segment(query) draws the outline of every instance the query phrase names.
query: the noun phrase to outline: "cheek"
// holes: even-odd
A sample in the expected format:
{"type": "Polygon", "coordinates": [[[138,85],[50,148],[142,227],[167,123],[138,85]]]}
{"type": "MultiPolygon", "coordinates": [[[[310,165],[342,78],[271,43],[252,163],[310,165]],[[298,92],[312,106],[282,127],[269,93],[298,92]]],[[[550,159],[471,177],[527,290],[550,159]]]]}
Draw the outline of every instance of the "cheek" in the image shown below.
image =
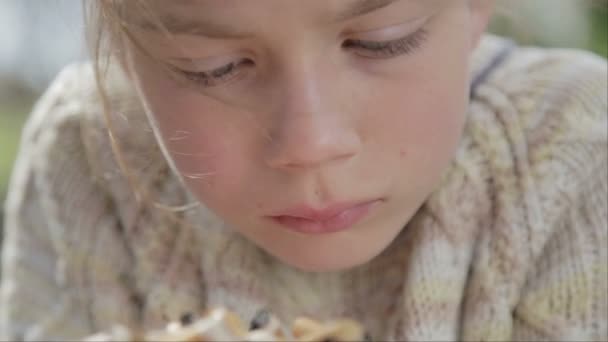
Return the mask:
{"type": "Polygon", "coordinates": [[[418,56],[409,60],[408,72],[392,82],[381,87],[370,97],[368,111],[375,114],[367,124],[372,133],[387,158],[387,163],[406,170],[411,176],[422,177],[434,175],[447,165],[453,154],[459,141],[464,123],[468,100],[469,55],[466,36],[440,32],[436,34],[445,36],[433,41],[441,41],[443,45],[432,43],[418,56]],[[450,56],[449,64],[443,56],[450,56]]]}
{"type": "Polygon", "coordinates": [[[450,143],[455,143],[462,129],[467,105],[466,91],[462,91],[467,87],[466,74],[457,75],[440,74],[427,74],[428,80],[406,81],[394,87],[374,99],[383,104],[374,110],[376,115],[369,125],[377,129],[391,134],[379,136],[397,140],[393,146],[401,148],[425,148],[450,143]]]}
{"type": "Polygon", "coordinates": [[[466,104],[462,96],[448,93],[438,99],[435,93],[412,93],[418,96],[403,96],[394,100],[392,106],[389,101],[387,105],[401,110],[388,109],[383,116],[385,120],[375,120],[374,135],[376,139],[376,156],[382,156],[385,160],[378,163],[385,165],[390,169],[399,170],[399,178],[404,179],[417,179],[420,185],[426,184],[425,179],[433,180],[447,165],[454,153],[460,138],[464,121],[466,104]]]}
{"type": "Polygon", "coordinates": [[[248,157],[253,154],[243,138],[246,134],[238,130],[235,126],[224,120],[214,120],[209,117],[218,112],[207,115],[201,115],[194,110],[188,111],[189,108],[184,108],[183,115],[178,118],[168,118],[161,114],[157,115],[159,129],[168,153],[189,189],[202,201],[212,208],[219,212],[226,206],[225,199],[234,198],[248,181],[248,176],[252,164],[248,157]]]}
{"type": "Polygon", "coordinates": [[[251,145],[246,142],[250,134],[238,120],[239,113],[235,113],[221,103],[191,90],[181,88],[173,81],[151,70],[141,69],[137,81],[144,100],[149,111],[148,115],[154,122],[167,153],[191,190],[198,196],[207,200],[217,197],[213,189],[221,189],[228,193],[233,188],[239,188],[239,182],[245,181],[242,173],[250,163],[245,157],[253,155],[251,145]]]}
{"type": "Polygon", "coordinates": [[[212,185],[218,179],[218,175],[226,175],[231,176],[231,170],[237,169],[237,160],[231,157],[236,152],[227,144],[225,132],[208,126],[202,127],[199,123],[184,119],[176,119],[163,123],[164,119],[159,119],[158,124],[162,139],[169,155],[186,182],[190,184],[212,185]]]}

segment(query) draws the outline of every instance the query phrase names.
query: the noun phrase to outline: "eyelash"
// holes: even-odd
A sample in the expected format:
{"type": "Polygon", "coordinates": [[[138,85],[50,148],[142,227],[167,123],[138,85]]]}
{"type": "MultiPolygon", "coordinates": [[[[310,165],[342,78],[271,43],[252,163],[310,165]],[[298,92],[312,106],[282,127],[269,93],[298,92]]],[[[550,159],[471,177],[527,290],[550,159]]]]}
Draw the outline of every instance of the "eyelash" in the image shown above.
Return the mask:
{"type": "Polygon", "coordinates": [[[202,72],[195,72],[183,70],[176,67],[172,67],[173,70],[177,72],[187,80],[195,83],[203,87],[212,87],[224,82],[227,82],[232,80],[239,75],[235,70],[242,67],[252,66],[254,62],[248,59],[244,59],[239,61],[230,63],[214,70],[202,72]]]}
{"type": "MultiPolygon", "coordinates": [[[[350,39],[343,42],[342,47],[346,49],[356,50],[358,55],[365,58],[374,59],[386,59],[412,53],[424,43],[428,35],[427,29],[422,28],[417,31],[403,38],[387,41],[370,41],[350,39]]],[[[195,72],[183,70],[176,67],[172,68],[187,80],[206,88],[216,86],[222,83],[234,80],[239,75],[238,68],[254,66],[254,62],[248,59],[244,59],[239,61],[233,62],[219,68],[209,71],[199,72],[195,72]]]]}
{"type": "Polygon", "coordinates": [[[422,28],[417,31],[403,38],[387,41],[375,41],[353,40],[347,40],[341,45],[345,48],[358,50],[358,54],[367,58],[375,58],[379,59],[384,58],[389,58],[412,53],[413,51],[421,46],[427,38],[428,34],[427,29],[422,28]]]}

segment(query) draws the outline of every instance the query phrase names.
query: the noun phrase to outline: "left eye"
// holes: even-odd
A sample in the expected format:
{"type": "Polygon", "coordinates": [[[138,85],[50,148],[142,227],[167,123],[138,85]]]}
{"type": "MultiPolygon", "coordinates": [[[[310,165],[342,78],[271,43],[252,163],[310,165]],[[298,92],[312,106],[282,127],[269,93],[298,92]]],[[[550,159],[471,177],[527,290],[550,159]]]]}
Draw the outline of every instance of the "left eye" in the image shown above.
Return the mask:
{"type": "Polygon", "coordinates": [[[240,75],[243,70],[250,67],[254,64],[252,60],[246,59],[234,61],[218,68],[207,71],[190,71],[177,68],[173,69],[188,80],[198,84],[204,87],[212,87],[229,81],[240,75]]]}
{"type": "Polygon", "coordinates": [[[342,46],[343,48],[355,50],[356,53],[364,57],[371,58],[388,58],[411,53],[413,52],[423,44],[427,38],[428,32],[423,28],[405,37],[394,40],[384,41],[372,41],[352,39],[345,40],[342,46]]]}

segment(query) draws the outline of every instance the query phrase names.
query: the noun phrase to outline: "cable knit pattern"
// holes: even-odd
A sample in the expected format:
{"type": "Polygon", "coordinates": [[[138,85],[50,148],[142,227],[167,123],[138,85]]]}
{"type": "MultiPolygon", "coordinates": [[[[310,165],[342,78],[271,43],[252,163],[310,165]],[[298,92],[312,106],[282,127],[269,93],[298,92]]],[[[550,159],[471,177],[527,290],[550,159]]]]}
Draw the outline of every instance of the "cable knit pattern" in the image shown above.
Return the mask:
{"type": "MultiPolygon", "coordinates": [[[[301,314],[323,319],[346,315],[362,322],[375,339],[407,341],[608,340],[608,139],[607,60],[581,51],[515,47],[477,86],[472,96],[467,125],[456,155],[440,184],[395,241],[375,259],[353,270],[328,274],[303,273],[281,263],[226,227],[221,220],[201,205],[173,215],[151,205],[138,205],[112,154],[89,64],[68,66],[39,101],[26,127],[8,198],[0,299],[0,338],[11,340],[76,339],[118,323],[158,328],[183,313],[217,305],[226,306],[248,319],[264,306],[287,322],[301,314]]],[[[163,204],[179,206],[193,201],[160,153],[131,88],[118,72],[108,79],[117,137],[129,167],[138,174],[138,182],[163,204]]],[[[503,39],[487,35],[473,57],[471,76],[479,75],[504,45],[503,39]]]]}

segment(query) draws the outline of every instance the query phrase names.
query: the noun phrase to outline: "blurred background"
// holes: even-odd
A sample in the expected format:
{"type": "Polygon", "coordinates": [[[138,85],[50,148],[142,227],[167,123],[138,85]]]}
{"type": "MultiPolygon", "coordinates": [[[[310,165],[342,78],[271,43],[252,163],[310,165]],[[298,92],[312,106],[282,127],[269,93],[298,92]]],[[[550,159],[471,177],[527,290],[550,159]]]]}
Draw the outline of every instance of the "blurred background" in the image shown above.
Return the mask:
{"type": "MultiPolygon", "coordinates": [[[[84,45],[82,15],[82,0],[0,0],[0,207],[2,208],[12,167],[18,148],[21,129],[36,99],[62,67],[70,62],[87,59],[84,45]]],[[[524,44],[535,44],[545,46],[583,48],[608,57],[608,0],[501,0],[498,13],[490,31],[512,37],[524,44]]],[[[0,209],[0,241],[2,237],[3,210],[0,209]]]]}

